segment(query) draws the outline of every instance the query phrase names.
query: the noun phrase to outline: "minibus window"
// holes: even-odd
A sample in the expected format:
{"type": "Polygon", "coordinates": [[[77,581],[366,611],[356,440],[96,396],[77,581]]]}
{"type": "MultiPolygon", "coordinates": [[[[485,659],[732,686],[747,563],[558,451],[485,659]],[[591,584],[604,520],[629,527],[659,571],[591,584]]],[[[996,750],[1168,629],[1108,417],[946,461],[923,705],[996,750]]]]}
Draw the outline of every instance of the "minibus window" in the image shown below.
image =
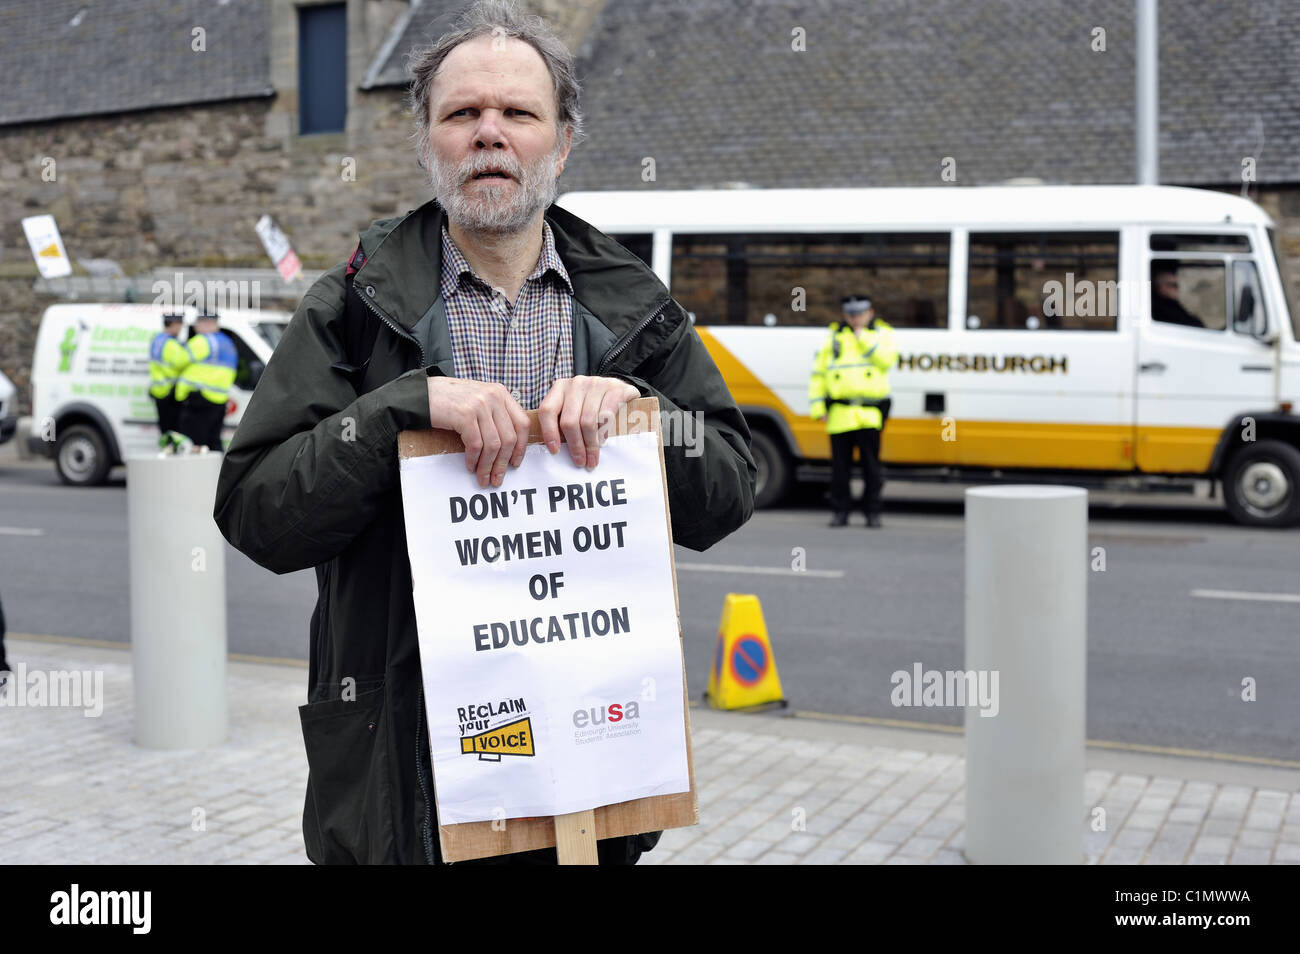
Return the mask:
{"type": "Polygon", "coordinates": [[[1300,340],[1300,291],[1297,281],[1298,276],[1291,270],[1289,259],[1285,256],[1275,229],[1270,228],[1268,232],[1270,241],[1279,272],[1295,339],[1300,340]]]}
{"type": "Polygon", "coordinates": [[[1220,252],[1249,253],[1251,249],[1248,237],[1243,234],[1152,233],[1150,240],[1150,249],[1155,252],[1220,252]]]}
{"type": "Polygon", "coordinates": [[[840,301],[850,293],[870,297],[877,316],[897,328],[947,328],[949,236],[943,233],[906,234],[800,233],[768,234],[677,234],[673,238],[672,291],[675,299],[702,324],[737,324],[775,327],[824,326],[841,318],[840,301]]]}
{"type": "Polygon", "coordinates": [[[1258,274],[1254,262],[1247,260],[1235,260],[1232,267],[1233,277],[1233,331],[1239,334],[1258,337],[1268,330],[1268,324],[1258,274]]]}
{"type": "Polygon", "coordinates": [[[966,328],[970,329],[1104,331],[1116,330],[1119,304],[1118,269],[1118,233],[972,233],[970,237],[966,328]]]}
{"type": "Polygon", "coordinates": [[[1226,327],[1226,290],[1225,267],[1223,262],[1192,259],[1157,258],[1152,260],[1150,273],[1151,289],[1151,314],[1154,321],[1214,331],[1223,331],[1226,327]]]}

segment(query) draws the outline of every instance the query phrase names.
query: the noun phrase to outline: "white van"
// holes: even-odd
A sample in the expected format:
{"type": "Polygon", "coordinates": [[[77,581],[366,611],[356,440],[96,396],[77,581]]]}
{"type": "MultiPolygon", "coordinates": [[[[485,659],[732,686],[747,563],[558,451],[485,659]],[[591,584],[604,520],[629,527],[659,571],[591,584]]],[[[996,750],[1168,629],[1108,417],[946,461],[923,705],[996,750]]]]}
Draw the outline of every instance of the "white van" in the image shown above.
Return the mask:
{"type": "MultiPolygon", "coordinates": [[[[159,435],[156,407],[149,393],[149,354],[152,337],[163,330],[163,314],[181,313],[185,320],[181,340],[188,338],[196,313],[195,308],[171,309],[158,305],[88,303],[51,305],[44,314],[37,336],[31,376],[33,392],[33,430],[28,443],[34,454],[53,457],[58,475],[69,485],[92,485],[104,482],[112,467],[124,463],[128,456],[157,452],[159,435]]],[[[229,395],[223,437],[228,440],[291,315],[281,311],[224,309],[219,313],[219,329],[233,340],[239,356],[238,374],[229,395]]]]}
{"type": "Polygon", "coordinates": [[[16,388],[4,373],[0,371],[0,444],[5,443],[14,436],[17,426],[16,403],[16,388]]]}
{"type": "Polygon", "coordinates": [[[808,382],[813,360],[846,294],[867,294],[879,317],[896,328],[900,356],[881,453],[890,473],[968,479],[1058,479],[1111,486],[1213,489],[1221,485],[1228,512],[1241,523],[1278,527],[1300,522],[1300,313],[1280,272],[1273,221],[1246,198],[1204,190],[1157,186],[950,187],[944,188],[592,192],[565,194],[558,204],[618,239],[650,265],[688,312],[751,426],[759,472],[758,504],[770,505],[783,497],[798,473],[821,469],[830,456],[825,427],[809,417],[808,382]]]}

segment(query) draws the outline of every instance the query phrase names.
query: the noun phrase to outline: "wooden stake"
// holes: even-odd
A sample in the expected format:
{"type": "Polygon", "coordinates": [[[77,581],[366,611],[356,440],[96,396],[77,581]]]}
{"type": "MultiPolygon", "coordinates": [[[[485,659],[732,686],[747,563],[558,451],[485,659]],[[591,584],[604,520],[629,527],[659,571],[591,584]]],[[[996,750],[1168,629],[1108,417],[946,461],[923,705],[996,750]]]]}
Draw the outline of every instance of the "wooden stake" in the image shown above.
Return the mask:
{"type": "Polygon", "coordinates": [[[554,816],[558,864],[587,865],[598,865],[597,842],[595,831],[595,811],[591,809],[585,811],[554,816]]]}

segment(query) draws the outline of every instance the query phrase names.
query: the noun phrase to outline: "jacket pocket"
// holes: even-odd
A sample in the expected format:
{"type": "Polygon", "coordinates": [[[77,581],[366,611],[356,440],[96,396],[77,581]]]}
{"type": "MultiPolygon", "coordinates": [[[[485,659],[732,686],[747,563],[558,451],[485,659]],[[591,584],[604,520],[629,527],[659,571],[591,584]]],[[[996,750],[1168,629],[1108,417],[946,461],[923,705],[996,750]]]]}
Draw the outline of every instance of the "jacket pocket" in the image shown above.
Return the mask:
{"type": "Polygon", "coordinates": [[[333,700],[311,703],[299,707],[309,771],[303,826],[308,858],[318,864],[361,864],[392,863],[395,859],[385,700],[385,688],[381,687],[358,694],[353,701],[333,700]]]}

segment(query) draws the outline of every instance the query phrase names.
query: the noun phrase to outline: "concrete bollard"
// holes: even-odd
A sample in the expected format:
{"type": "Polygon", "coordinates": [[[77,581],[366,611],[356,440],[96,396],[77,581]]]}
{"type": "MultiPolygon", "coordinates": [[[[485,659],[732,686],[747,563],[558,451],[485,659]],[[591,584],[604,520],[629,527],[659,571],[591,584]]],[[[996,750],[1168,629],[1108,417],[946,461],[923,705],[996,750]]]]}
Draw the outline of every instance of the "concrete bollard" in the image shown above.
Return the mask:
{"type": "Polygon", "coordinates": [[[976,864],[1075,864],[1083,862],[1086,644],[1087,492],[1081,488],[1054,486],[999,486],[967,489],[965,496],[965,665],[968,670],[998,670],[998,714],[983,718],[978,708],[967,707],[965,722],[966,790],[965,856],[976,864]]]}
{"type": "Polygon", "coordinates": [[[150,749],[194,749],[219,745],[227,739],[225,542],[211,515],[222,457],[214,454],[129,458],[127,462],[129,533],[131,634],[135,713],[134,742],[150,749]]]}

